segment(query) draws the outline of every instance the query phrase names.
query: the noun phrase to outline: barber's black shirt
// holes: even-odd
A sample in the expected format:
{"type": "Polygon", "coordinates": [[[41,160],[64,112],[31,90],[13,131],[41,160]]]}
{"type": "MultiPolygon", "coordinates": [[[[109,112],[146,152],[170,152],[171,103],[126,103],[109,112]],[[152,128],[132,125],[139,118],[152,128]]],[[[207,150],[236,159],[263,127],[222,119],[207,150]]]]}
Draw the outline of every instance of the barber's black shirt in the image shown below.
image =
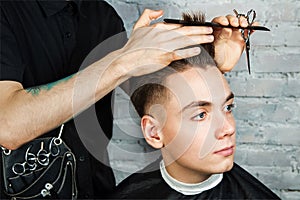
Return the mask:
{"type": "MultiPolygon", "coordinates": [[[[1,22],[0,27],[1,31],[0,56],[0,80],[7,80],[20,82],[24,88],[28,88],[53,82],[66,77],[78,71],[82,63],[91,50],[103,41],[116,34],[124,31],[123,22],[112,7],[103,1],[75,1],[1,1],[1,22]]],[[[115,180],[111,169],[97,160],[88,152],[78,136],[73,120],[66,124],[63,134],[63,139],[76,155],[77,163],[77,186],[79,190],[79,198],[96,198],[103,197],[115,187],[115,180]]],[[[96,103],[96,115],[107,138],[111,139],[112,129],[111,93],[104,98],[96,103]]],[[[119,48],[124,44],[126,37],[125,32],[120,39],[115,41],[113,45],[108,44],[102,45],[103,49],[94,59],[98,59],[113,50],[119,48]]],[[[107,158],[106,146],[108,141],[99,141],[99,151],[103,152],[103,156],[107,158]]],[[[58,129],[44,135],[58,135],[58,129]]],[[[87,125],[87,132],[95,130],[87,125]]],[[[3,187],[1,187],[1,194],[3,194],[3,187]]],[[[87,115],[83,113],[82,116],[87,115]]]]}

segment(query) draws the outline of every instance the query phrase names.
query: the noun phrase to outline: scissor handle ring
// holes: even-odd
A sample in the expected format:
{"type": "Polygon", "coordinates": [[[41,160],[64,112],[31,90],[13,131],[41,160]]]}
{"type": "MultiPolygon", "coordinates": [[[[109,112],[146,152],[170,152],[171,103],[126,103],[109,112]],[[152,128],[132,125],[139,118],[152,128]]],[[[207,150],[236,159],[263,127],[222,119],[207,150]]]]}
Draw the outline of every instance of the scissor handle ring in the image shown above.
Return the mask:
{"type": "Polygon", "coordinates": [[[12,169],[13,173],[20,176],[24,174],[26,170],[25,168],[25,164],[27,163],[23,162],[25,163],[15,163],[12,167],[12,169]],[[17,170],[15,169],[17,166],[21,166],[22,167],[22,171],[21,172],[17,172],[17,170]]]}
{"type": "Polygon", "coordinates": [[[40,165],[44,166],[48,166],[49,162],[49,160],[50,152],[49,154],[46,150],[42,150],[42,149],[38,152],[37,156],[37,160],[40,165]],[[46,158],[41,159],[40,160],[40,156],[44,156],[46,158]]]}
{"type": "Polygon", "coordinates": [[[57,145],[57,146],[62,144],[62,139],[60,138],[55,138],[54,140],[54,144],[57,145]]]}
{"type": "Polygon", "coordinates": [[[11,154],[11,150],[7,149],[3,149],[4,156],[5,155],[7,156],[11,154]]]}

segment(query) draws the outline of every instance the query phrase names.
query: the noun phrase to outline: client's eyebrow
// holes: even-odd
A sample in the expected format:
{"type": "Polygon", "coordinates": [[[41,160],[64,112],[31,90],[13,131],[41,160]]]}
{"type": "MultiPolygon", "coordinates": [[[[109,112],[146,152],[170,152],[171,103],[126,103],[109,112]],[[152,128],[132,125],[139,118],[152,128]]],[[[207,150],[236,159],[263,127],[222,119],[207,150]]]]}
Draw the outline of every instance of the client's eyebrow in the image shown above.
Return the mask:
{"type": "Polygon", "coordinates": [[[235,98],[234,97],[234,95],[232,91],[227,97],[224,103],[225,103],[231,99],[235,98]]]}
{"type": "Polygon", "coordinates": [[[188,109],[190,108],[197,107],[210,106],[211,104],[211,102],[203,101],[194,101],[192,102],[186,106],[180,111],[183,112],[188,109]]]}
{"type": "MultiPolygon", "coordinates": [[[[213,103],[206,101],[193,101],[182,109],[181,112],[183,112],[187,109],[195,107],[198,107],[209,106],[213,103]]],[[[231,99],[235,98],[234,97],[234,95],[231,91],[230,93],[226,98],[225,102],[223,103],[225,103],[231,99]]]]}

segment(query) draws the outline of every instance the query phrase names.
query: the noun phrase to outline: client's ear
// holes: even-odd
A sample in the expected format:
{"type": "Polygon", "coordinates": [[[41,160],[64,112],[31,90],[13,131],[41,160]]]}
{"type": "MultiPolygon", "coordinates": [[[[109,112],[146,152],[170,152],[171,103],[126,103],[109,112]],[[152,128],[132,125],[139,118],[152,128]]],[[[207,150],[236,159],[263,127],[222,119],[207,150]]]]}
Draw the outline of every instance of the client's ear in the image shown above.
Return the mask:
{"type": "Polygon", "coordinates": [[[160,124],[156,119],[149,115],[144,115],[141,120],[141,126],[143,133],[144,137],[148,144],[154,148],[158,149],[163,147],[163,137],[160,124]]]}

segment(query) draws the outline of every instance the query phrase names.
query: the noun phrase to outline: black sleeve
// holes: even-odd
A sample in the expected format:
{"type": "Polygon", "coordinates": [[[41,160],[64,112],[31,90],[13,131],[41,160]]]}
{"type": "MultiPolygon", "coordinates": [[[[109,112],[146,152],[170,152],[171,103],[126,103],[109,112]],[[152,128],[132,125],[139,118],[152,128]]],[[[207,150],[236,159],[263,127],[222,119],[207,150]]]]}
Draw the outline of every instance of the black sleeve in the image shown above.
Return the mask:
{"type": "Polygon", "coordinates": [[[9,6],[7,10],[6,7],[6,3],[8,2],[1,2],[0,31],[1,31],[0,36],[1,36],[0,47],[0,81],[3,80],[10,80],[15,81],[22,82],[22,80],[24,69],[24,64],[23,64],[21,52],[19,47],[18,42],[15,36],[16,33],[14,32],[13,27],[10,22],[9,15],[9,6]]]}

